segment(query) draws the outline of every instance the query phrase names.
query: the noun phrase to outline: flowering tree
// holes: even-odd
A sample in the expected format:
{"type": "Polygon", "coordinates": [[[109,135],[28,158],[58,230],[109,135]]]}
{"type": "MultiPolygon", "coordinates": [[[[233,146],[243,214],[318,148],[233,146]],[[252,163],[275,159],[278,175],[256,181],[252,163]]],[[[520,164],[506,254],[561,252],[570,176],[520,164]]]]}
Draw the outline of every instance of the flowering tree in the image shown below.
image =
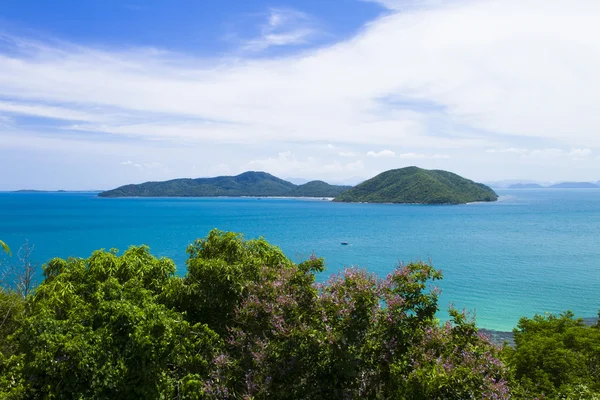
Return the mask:
{"type": "Polygon", "coordinates": [[[176,277],[173,261],[152,257],[146,247],[133,247],[123,253],[97,251],[88,259],[53,260],[44,267],[44,280],[33,296],[28,296],[7,341],[9,352],[0,353],[0,397],[19,399],[30,398],[197,398],[220,399],[335,399],[356,398],[379,399],[509,399],[506,370],[498,357],[499,350],[482,337],[466,315],[451,309],[452,320],[442,326],[436,318],[438,290],[432,285],[442,274],[426,263],[402,264],[384,279],[357,268],[344,269],[324,283],[316,283],[316,274],[324,270],[323,260],[314,256],[301,264],[293,264],[278,248],[261,239],[245,241],[241,235],[216,231],[190,245],[187,275],[176,277]]]}
{"type": "MultiPolygon", "coordinates": [[[[464,313],[449,310],[453,320],[441,326],[436,318],[438,291],[430,282],[440,279],[442,274],[426,263],[414,263],[400,266],[383,280],[363,270],[350,268],[332,276],[325,284],[315,284],[315,272],[323,271],[323,260],[314,257],[296,266],[287,262],[278,266],[266,262],[243,286],[243,295],[238,298],[227,327],[224,351],[213,360],[218,367],[205,382],[206,393],[218,398],[284,398],[288,399],[323,398],[397,398],[414,399],[457,398],[508,399],[507,371],[499,358],[499,350],[480,334],[464,313]]],[[[203,258],[199,253],[196,262],[201,263],[203,258]]]]}

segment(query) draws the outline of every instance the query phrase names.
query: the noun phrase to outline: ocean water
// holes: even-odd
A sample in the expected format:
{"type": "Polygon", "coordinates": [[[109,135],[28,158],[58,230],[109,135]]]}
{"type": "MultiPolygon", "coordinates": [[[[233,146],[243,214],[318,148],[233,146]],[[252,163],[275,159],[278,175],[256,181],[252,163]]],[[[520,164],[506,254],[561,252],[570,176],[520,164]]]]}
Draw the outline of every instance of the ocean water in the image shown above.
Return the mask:
{"type": "Polygon", "coordinates": [[[473,312],[480,327],[499,330],[511,330],[521,317],[539,313],[572,310],[580,317],[595,317],[600,307],[600,190],[590,189],[577,190],[541,189],[537,190],[499,190],[500,202],[450,206],[342,204],[319,200],[235,198],[191,198],[111,199],[98,198],[95,193],[0,193],[0,237],[16,251],[25,240],[35,246],[33,260],[41,264],[53,257],[86,257],[97,248],[125,248],[134,244],[148,244],[153,254],[174,259],[181,273],[185,273],[186,246],[196,238],[203,237],[213,228],[242,232],[248,238],[262,236],[279,247],[294,261],[304,260],[313,253],[325,258],[328,270],[317,278],[323,280],[345,266],[359,266],[384,277],[401,261],[431,260],[435,267],[444,270],[444,279],[437,284],[442,290],[440,306],[445,309],[450,303],[473,312]]]}

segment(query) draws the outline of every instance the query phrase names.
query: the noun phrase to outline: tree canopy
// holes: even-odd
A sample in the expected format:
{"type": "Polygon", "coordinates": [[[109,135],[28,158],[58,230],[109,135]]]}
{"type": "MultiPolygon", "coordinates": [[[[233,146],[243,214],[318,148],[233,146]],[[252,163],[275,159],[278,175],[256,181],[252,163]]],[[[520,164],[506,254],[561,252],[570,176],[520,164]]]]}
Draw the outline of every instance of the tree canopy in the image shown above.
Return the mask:
{"type": "Polygon", "coordinates": [[[94,252],[89,258],[53,259],[43,267],[44,281],[25,297],[6,288],[0,291],[0,399],[133,399],[333,399],[356,398],[379,399],[498,399],[521,398],[540,394],[546,398],[589,398],[598,391],[598,329],[583,326],[569,314],[560,318],[540,317],[522,320],[515,334],[516,348],[502,351],[477,330],[474,322],[463,312],[450,308],[451,320],[442,324],[436,317],[439,290],[433,284],[443,276],[429,264],[419,262],[399,266],[385,278],[357,268],[347,268],[333,275],[325,282],[317,283],[316,274],[324,270],[323,260],[314,256],[296,265],[281,250],[262,239],[245,240],[240,234],[212,230],[206,238],[196,240],[188,248],[187,274],[178,277],[173,261],[152,256],[146,246],[132,247],[120,254],[115,250],[94,252]]]}
{"type": "Polygon", "coordinates": [[[386,171],[352,188],[336,197],[333,201],[346,202],[392,203],[439,204],[458,204],[482,201],[496,201],[498,197],[496,193],[486,185],[477,183],[450,172],[439,170],[427,170],[415,166],[386,171]]]}
{"type": "Polygon", "coordinates": [[[236,176],[223,176],[208,178],[189,179],[185,178],[159,182],[147,182],[140,184],[130,184],[99,193],[99,197],[205,197],[228,196],[232,197],[247,196],[278,196],[301,197],[334,197],[350,187],[331,185],[321,181],[314,181],[301,185],[297,185],[264,172],[248,171],[236,176]]]}

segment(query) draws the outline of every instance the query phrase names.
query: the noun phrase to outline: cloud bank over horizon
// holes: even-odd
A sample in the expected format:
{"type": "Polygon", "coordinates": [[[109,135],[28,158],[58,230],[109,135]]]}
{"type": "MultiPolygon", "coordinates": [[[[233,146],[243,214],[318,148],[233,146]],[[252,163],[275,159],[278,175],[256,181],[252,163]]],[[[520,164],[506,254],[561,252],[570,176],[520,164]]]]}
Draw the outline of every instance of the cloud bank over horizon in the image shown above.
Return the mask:
{"type": "Polygon", "coordinates": [[[78,43],[67,38],[43,38],[0,30],[0,167],[12,173],[0,182],[0,191],[21,188],[103,189],[131,182],[238,173],[248,169],[263,170],[280,176],[340,181],[365,179],[383,170],[411,165],[450,170],[473,179],[489,181],[510,178],[549,180],[600,180],[600,119],[595,100],[600,93],[600,29],[594,16],[600,15],[600,3],[591,1],[484,0],[480,1],[370,0],[383,6],[377,18],[366,21],[356,34],[322,43],[319,38],[330,36],[335,27],[299,8],[262,8],[256,30],[247,37],[238,37],[235,48],[207,55],[155,47],[120,47],[78,43]]]}

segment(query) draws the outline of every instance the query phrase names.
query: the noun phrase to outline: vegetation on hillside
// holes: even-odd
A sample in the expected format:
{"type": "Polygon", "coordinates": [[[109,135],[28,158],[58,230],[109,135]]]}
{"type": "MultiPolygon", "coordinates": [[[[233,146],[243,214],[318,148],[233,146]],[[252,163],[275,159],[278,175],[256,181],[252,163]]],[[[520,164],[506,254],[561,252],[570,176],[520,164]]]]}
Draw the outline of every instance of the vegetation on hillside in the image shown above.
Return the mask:
{"type": "Polygon", "coordinates": [[[499,351],[476,332],[475,325],[453,309],[453,321],[441,326],[436,319],[437,290],[430,285],[442,275],[423,262],[401,266],[383,280],[359,269],[346,269],[323,284],[315,284],[315,273],[323,270],[323,260],[315,257],[294,265],[280,250],[261,239],[246,241],[238,234],[215,231],[189,246],[188,274],[176,277],[173,261],[153,257],[146,247],[132,247],[120,256],[114,251],[96,251],[87,259],[53,259],[44,268],[44,279],[35,293],[24,298],[3,290],[0,313],[8,316],[0,329],[0,398],[21,399],[51,398],[118,399],[140,398],[279,399],[402,398],[508,398],[507,371],[499,359],[499,351]]]}
{"type": "Polygon", "coordinates": [[[322,181],[317,180],[315,181],[311,181],[302,185],[297,186],[291,191],[286,195],[293,197],[335,197],[342,193],[351,188],[351,186],[331,185],[327,183],[322,181]]]}
{"type": "Polygon", "coordinates": [[[512,369],[512,381],[513,391],[522,399],[563,399],[600,400],[600,327],[597,322],[594,326],[587,326],[582,319],[578,319],[569,311],[558,316],[552,315],[537,315],[531,319],[522,317],[514,331],[515,348],[508,347],[504,349],[504,357],[512,369]]]}
{"type": "Polygon", "coordinates": [[[152,256],[146,246],[132,247],[119,256],[116,250],[94,252],[88,259],[53,259],[43,267],[44,281],[31,293],[5,284],[0,291],[0,399],[74,398],[81,399],[338,399],[355,398],[378,399],[600,399],[600,328],[586,326],[570,314],[522,319],[515,331],[515,347],[501,349],[491,344],[464,312],[450,309],[451,320],[443,325],[436,319],[438,291],[432,284],[443,276],[427,263],[403,264],[383,279],[356,268],[345,269],[324,283],[316,283],[315,274],[324,270],[323,260],[314,256],[299,264],[292,263],[278,248],[261,239],[245,240],[238,234],[214,230],[206,237],[188,246],[187,274],[177,277],[173,261],[152,256]]]}
{"type": "Polygon", "coordinates": [[[150,182],[122,186],[118,188],[100,193],[100,197],[209,197],[228,196],[232,197],[249,196],[263,197],[270,196],[276,197],[281,196],[314,197],[334,197],[348,187],[330,185],[323,182],[315,181],[299,186],[264,172],[249,171],[236,176],[224,176],[212,178],[178,179],[162,182],[150,182]]]}
{"type": "Polygon", "coordinates": [[[404,168],[386,171],[352,188],[335,198],[334,201],[345,202],[392,203],[437,204],[458,204],[481,201],[496,201],[498,196],[492,189],[482,184],[477,183],[450,172],[438,170],[427,170],[415,167],[404,168]]]}

